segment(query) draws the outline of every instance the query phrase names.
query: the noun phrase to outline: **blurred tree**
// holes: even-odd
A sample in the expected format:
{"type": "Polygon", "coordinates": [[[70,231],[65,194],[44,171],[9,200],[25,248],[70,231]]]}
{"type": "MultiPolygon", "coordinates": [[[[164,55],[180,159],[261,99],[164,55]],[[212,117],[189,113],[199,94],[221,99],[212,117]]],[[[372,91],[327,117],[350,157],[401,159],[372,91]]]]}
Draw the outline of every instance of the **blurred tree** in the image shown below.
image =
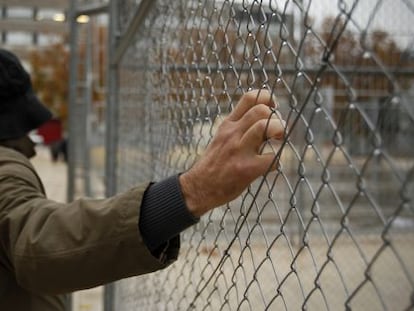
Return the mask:
{"type": "Polygon", "coordinates": [[[69,50],[66,44],[62,43],[57,43],[45,48],[33,51],[30,56],[30,60],[32,68],[32,72],[31,74],[33,87],[35,91],[44,104],[53,112],[54,116],[60,119],[65,127],[68,116],[68,100],[69,78],[69,50]]]}
{"type": "MultiPolygon", "coordinates": [[[[392,92],[395,83],[388,74],[394,72],[395,68],[408,65],[404,60],[402,51],[392,37],[385,31],[376,29],[359,33],[352,31],[347,27],[342,31],[345,26],[344,20],[328,17],[323,21],[321,36],[322,42],[317,40],[309,40],[305,46],[305,58],[319,61],[327,46],[331,47],[334,39],[340,34],[337,44],[331,54],[330,61],[336,66],[344,72],[355,90],[359,90],[359,99],[366,99],[373,96],[381,97],[392,92]]],[[[349,86],[335,72],[331,75],[326,75],[323,84],[327,85],[331,85],[337,90],[343,90],[349,86]]]]}

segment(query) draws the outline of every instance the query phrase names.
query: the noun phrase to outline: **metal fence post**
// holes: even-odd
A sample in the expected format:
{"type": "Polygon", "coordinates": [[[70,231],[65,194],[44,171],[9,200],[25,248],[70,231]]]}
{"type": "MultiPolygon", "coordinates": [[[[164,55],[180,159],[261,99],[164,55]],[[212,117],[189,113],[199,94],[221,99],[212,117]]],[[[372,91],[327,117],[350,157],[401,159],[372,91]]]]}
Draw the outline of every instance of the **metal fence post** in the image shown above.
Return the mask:
{"type": "Polygon", "coordinates": [[[93,71],[92,64],[93,44],[93,40],[92,21],[88,21],[90,22],[86,25],[86,43],[85,66],[85,82],[84,91],[85,89],[84,98],[83,109],[84,115],[83,119],[84,123],[85,134],[83,138],[84,143],[83,158],[84,191],[86,196],[92,196],[91,179],[91,160],[90,156],[91,146],[91,118],[93,83],[93,77],[92,79],[93,71]]]}
{"type": "MultiPolygon", "coordinates": [[[[76,110],[77,88],[77,72],[78,56],[77,49],[78,31],[76,18],[77,0],[72,0],[70,3],[68,18],[70,27],[70,57],[69,80],[69,102],[68,113],[69,117],[68,136],[68,154],[67,177],[67,201],[70,202],[74,200],[75,186],[75,166],[76,160],[75,143],[74,139],[75,135],[76,121],[76,110]]],[[[72,294],[68,298],[66,308],[69,311],[73,309],[72,294]]]]}
{"type": "MultiPolygon", "coordinates": [[[[118,63],[113,62],[116,43],[118,35],[117,12],[117,1],[110,1],[109,10],[108,60],[107,93],[106,122],[106,139],[105,146],[106,150],[105,165],[105,188],[106,196],[110,196],[116,194],[117,182],[116,177],[117,155],[117,149],[118,135],[117,131],[118,115],[117,103],[118,97],[118,63]]],[[[114,284],[107,284],[104,289],[104,311],[112,311],[114,307],[114,284]]]]}
{"type": "Polygon", "coordinates": [[[68,137],[69,135],[68,144],[68,176],[67,199],[69,202],[73,200],[75,189],[75,158],[76,154],[74,149],[75,145],[74,141],[76,124],[76,110],[77,88],[77,72],[78,58],[77,52],[78,28],[76,18],[77,1],[75,0],[70,2],[70,8],[68,16],[70,25],[70,58],[69,81],[69,118],[68,137]]]}

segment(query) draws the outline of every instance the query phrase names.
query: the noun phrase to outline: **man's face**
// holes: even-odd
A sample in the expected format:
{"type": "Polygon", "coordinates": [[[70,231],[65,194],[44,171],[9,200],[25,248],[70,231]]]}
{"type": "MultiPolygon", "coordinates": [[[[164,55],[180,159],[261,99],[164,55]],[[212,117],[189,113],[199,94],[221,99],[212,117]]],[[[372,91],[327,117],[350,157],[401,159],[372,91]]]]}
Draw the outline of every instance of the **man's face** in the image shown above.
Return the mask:
{"type": "Polygon", "coordinates": [[[35,144],[30,138],[28,135],[22,137],[17,139],[13,139],[1,142],[1,146],[2,145],[6,147],[11,148],[21,153],[27,157],[27,158],[31,158],[35,156],[36,155],[35,144]]]}

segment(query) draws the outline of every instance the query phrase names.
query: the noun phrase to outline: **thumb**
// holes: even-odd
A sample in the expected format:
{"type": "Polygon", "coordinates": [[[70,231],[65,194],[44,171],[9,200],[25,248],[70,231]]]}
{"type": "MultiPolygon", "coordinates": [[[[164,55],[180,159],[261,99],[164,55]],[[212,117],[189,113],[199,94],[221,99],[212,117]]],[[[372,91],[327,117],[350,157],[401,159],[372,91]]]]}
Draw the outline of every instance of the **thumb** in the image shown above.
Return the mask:
{"type": "Polygon", "coordinates": [[[265,154],[257,155],[257,171],[258,175],[264,175],[268,173],[269,172],[276,170],[277,167],[280,160],[276,159],[276,154],[274,153],[267,153],[265,154]]]}

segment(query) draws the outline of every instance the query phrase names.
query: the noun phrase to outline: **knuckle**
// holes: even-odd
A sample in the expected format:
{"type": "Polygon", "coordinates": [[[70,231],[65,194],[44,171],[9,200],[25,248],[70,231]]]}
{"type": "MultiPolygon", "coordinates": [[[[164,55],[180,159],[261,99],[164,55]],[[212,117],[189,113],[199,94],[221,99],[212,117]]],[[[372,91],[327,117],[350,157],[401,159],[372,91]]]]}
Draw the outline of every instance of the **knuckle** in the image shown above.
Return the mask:
{"type": "Polygon", "coordinates": [[[224,122],[220,125],[219,130],[222,136],[225,138],[229,139],[234,136],[235,133],[234,126],[233,127],[230,121],[227,122],[224,122]]]}
{"type": "Polygon", "coordinates": [[[237,147],[233,145],[236,143],[234,142],[238,141],[240,134],[235,127],[230,124],[226,123],[228,122],[223,122],[219,127],[217,132],[214,136],[212,140],[212,144],[217,147],[221,149],[225,149],[227,153],[228,152],[233,153],[233,151],[231,151],[237,147]]]}
{"type": "Polygon", "coordinates": [[[260,104],[255,106],[247,112],[245,116],[246,120],[252,122],[256,121],[260,119],[266,119],[270,117],[271,116],[271,112],[268,106],[267,106],[263,104],[260,104]]]}
{"type": "Polygon", "coordinates": [[[218,126],[218,132],[227,132],[229,128],[233,127],[232,126],[232,121],[231,121],[228,119],[224,119],[222,123],[218,126]]]}
{"type": "Polygon", "coordinates": [[[248,109],[252,107],[254,103],[254,99],[252,99],[250,95],[244,94],[240,99],[238,105],[243,106],[245,106],[247,110],[248,109]]]}
{"type": "Polygon", "coordinates": [[[270,106],[268,106],[264,104],[260,104],[256,106],[257,108],[257,114],[261,117],[269,118],[270,117],[272,113],[269,107],[270,106]]]}
{"type": "Polygon", "coordinates": [[[242,98],[249,101],[256,100],[258,94],[258,90],[253,90],[249,91],[243,94],[242,98]]]}
{"type": "Polygon", "coordinates": [[[258,97],[258,101],[262,102],[260,103],[264,103],[268,104],[272,99],[271,93],[267,90],[265,89],[261,89],[259,92],[258,97]]]}
{"type": "Polygon", "coordinates": [[[219,124],[218,129],[221,130],[229,127],[232,122],[232,121],[229,120],[229,118],[226,118],[219,124]]]}

